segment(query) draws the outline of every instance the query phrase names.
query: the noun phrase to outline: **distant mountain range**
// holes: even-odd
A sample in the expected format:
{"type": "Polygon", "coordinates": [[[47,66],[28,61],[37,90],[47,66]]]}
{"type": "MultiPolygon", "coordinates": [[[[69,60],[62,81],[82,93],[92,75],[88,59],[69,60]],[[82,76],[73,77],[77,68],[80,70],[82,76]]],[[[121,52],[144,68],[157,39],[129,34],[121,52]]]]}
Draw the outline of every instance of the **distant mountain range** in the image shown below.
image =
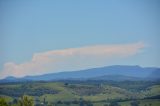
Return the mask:
{"type": "Polygon", "coordinates": [[[26,76],[22,78],[16,78],[11,76],[4,79],[0,80],[1,84],[3,82],[11,82],[28,81],[46,81],[63,80],[106,80],[121,81],[130,80],[128,81],[146,80],[160,80],[160,68],[152,67],[144,67],[144,68],[139,66],[135,66],[119,65],[115,65],[113,66],[108,66],[99,68],[95,68],[83,70],[77,71],[64,72],[54,73],[47,74],[34,76],[26,76]]]}

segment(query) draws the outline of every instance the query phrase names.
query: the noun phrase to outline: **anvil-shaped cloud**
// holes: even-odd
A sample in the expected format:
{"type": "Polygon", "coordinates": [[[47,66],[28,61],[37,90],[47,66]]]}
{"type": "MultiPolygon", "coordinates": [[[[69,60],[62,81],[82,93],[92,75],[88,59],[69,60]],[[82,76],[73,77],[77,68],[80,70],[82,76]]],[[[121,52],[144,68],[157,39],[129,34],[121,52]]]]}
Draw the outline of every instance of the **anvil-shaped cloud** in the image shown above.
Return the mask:
{"type": "Polygon", "coordinates": [[[22,77],[28,75],[38,75],[40,74],[64,71],[69,70],[67,71],[83,69],[93,67],[101,66],[106,65],[111,61],[119,59],[123,59],[134,55],[138,53],[140,50],[144,48],[144,44],[141,42],[137,42],[139,43],[127,44],[107,45],[100,45],[90,46],[78,48],[72,48],[60,50],[55,50],[39,53],[37,53],[33,54],[32,60],[24,63],[18,64],[13,63],[15,62],[9,62],[4,64],[4,67],[2,71],[0,71],[0,78],[3,78],[7,76],[11,76],[22,77]]]}

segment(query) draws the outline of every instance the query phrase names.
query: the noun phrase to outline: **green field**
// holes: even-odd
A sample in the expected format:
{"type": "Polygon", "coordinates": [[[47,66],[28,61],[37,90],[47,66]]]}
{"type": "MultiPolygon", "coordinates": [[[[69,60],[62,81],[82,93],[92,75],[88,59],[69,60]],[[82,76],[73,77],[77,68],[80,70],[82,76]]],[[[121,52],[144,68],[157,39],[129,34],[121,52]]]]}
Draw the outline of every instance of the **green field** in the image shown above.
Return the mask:
{"type": "Polygon", "coordinates": [[[160,84],[157,82],[107,82],[103,81],[101,82],[87,81],[83,82],[73,81],[75,82],[70,81],[66,82],[60,81],[58,82],[36,82],[14,83],[10,83],[0,84],[0,96],[6,100],[9,104],[14,104],[13,101],[18,100],[19,100],[20,97],[24,95],[28,95],[34,98],[34,103],[38,105],[36,106],[42,106],[39,104],[45,104],[49,106],[105,106],[109,105],[113,102],[115,102],[122,106],[131,106],[131,102],[135,101],[139,101],[139,106],[160,106],[160,84]]]}

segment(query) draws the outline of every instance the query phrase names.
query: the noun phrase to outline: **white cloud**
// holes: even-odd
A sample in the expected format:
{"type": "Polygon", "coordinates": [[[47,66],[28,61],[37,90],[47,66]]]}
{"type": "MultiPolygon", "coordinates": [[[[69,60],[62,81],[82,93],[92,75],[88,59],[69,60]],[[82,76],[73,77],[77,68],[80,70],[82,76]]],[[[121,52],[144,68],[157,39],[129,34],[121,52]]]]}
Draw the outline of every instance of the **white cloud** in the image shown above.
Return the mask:
{"type": "Polygon", "coordinates": [[[73,70],[84,69],[86,68],[99,66],[104,65],[108,65],[105,63],[108,63],[113,60],[120,59],[124,59],[124,58],[132,56],[138,53],[142,49],[144,48],[144,44],[140,42],[132,44],[107,45],[100,45],[90,46],[78,48],[72,48],[60,50],[56,50],[33,54],[32,60],[24,63],[19,64],[15,64],[14,62],[5,63],[2,71],[0,71],[0,78],[3,78],[7,76],[11,76],[22,77],[28,75],[36,75],[53,72],[57,72],[69,70],[73,70]]]}

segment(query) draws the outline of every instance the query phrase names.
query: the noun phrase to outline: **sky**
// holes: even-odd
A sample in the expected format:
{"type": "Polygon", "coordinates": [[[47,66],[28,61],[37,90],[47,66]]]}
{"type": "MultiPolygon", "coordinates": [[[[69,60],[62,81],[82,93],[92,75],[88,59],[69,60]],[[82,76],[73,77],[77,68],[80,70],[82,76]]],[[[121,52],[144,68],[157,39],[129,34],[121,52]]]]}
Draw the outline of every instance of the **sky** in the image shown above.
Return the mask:
{"type": "Polygon", "coordinates": [[[71,71],[112,65],[139,65],[143,67],[160,67],[160,48],[159,44],[160,36],[160,0],[78,0],[26,0],[1,0],[0,3],[0,78],[4,78],[8,76],[22,77],[28,75],[38,75],[48,73],[52,73],[64,71],[71,71]]]}

